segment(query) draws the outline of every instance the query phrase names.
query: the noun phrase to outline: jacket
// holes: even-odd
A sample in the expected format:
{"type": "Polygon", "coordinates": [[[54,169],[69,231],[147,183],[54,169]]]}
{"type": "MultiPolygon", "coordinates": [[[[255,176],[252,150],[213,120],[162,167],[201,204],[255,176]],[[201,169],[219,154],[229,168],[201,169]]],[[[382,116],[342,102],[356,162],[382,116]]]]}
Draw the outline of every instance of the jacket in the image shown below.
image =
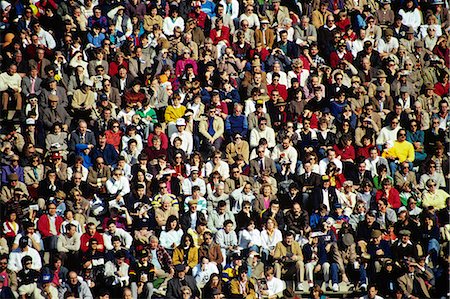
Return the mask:
{"type": "Polygon", "coordinates": [[[224,258],[223,256],[219,245],[213,242],[209,248],[204,242],[200,247],[199,250],[199,257],[207,256],[210,262],[214,261],[215,262],[219,265],[220,264],[222,264],[224,258]]]}
{"type": "MultiPolygon", "coordinates": [[[[85,281],[79,280],[77,284],[78,293],[79,295],[78,299],[93,299],[93,296],[89,287],[85,281]]],[[[63,283],[59,289],[59,298],[64,298],[64,294],[71,289],[68,282],[64,283],[63,283]]]]}
{"type": "Polygon", "coordinates": [[[186,275],[184,279],[184,283],[181,282],[179,278],[175,277],[169,280],[167,284],[167,288],[166,297],[164,298],[171,299],[178,299],[183,297],[181,291],[181,286],[186,285],[192,290],[193,298],[195,298],[199,295],[199,291],[195,280],[192,276],[188,275],[186,275]]]}
{"type": "MultiPolygon", "coordinates": [[[[50,230],[50,226],[49,215],[45,214],[39,218],[37,226],[43,238],[54,236],[51,232],[50,230]]],[[[62,217],[58,216],[54,216],[56,217],[55,224],[57,235],[61,234],[60,233],[60,229],[61,225],[64,221],[62,217]]]]}
{"type": "Polygon", "coordinates": [[[188,266],[192,269],[193,268],[198,264],[199,260],[198,249],[194,246],[189,248],[189,249],[188,255],[187,253],[188,258],[186,262],[184,259],[185,254],[184,249],[179,246],[174,250],[173,255],[173,265],[175,266],[180,264],[184,264],[188,266]]]}
{"type": "Polygon", "coordinates": [[[224,131],[224,123],[222,118],[217,116],[215,116],[213,122],[214,135],[212,137],[208,131],[209,123],[209,119],[204,119],[200,122],[199,127],[199,131],[204,137],[208,139],[212,138],[212,139],[216,140],[221,137],[223,137],[224,131]]]}
{"type": "MultiPolygon", "coordinates": [[[[282,241],[277,243],[274,250],[274,254],[273,256],[275,260],[277,260],[287,256],[287,247],[284,241],[282,241]]],[[[291,246],[291,250],[292,254],[298,256],[298,260],[302,261],[304,257],[303,258],[303,253],[300,246],[298,242],[294,241],[293,242],[291,246]]]]}
{"type": "Polygon", "coordinates": [[[429,281],[434,276],[428,270],[422,271],[419,269],[415,269],[413,276],[414,277],[410,277],[408,272],[398,278],[397,282],[398,282],[400,288],[403,292],[406,297],[413,295],[420,297],[425,296],[423,297],[430,298],[430,293],[429,295],[428,289],[424,281],[429,281]],[[414,284],[416,282],[420,288],[421,294],[413,294],[414,284]]]}

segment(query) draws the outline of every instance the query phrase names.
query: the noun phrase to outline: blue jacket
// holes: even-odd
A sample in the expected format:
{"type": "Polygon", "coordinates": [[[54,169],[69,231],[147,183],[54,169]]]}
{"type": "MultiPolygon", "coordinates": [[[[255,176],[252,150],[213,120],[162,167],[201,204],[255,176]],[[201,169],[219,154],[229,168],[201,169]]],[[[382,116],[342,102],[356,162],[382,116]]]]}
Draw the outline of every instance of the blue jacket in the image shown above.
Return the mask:
{"type": "MultiPolygon", "coordinates": [[[[318,259],[318,264],[322,265],[323,263],[327,262],[327,253],[326,251],[324,242],[319,241],[318,245],[318,252],[317,252],[319,260],[318,259]]],[[[303,254],[305,263],[309,262],[311,260],[312,256],[312,248],[311,244],[308,243],[304,245],[303,250],[303,254]]]]}
{"type": "Polygon", "coordinates": [[[234,134],[234,133],[238,133],[244,137],[244,139],[247,135],[248,131],[248,123],[247,119],[244,115],[236,116],[233,114],[227,117],[225,123],[225,132],[230,136],[234,134]]]}
{"type": "Polygon", "coordinates": [[[92,159],[96,160],[95,159],[100,156],[104,159],[106,164],[115,167],[118,161],[119,155],[119,154],[116,150],[113,145],[107,143],[104,149],[100,149],[99,147],[95,147],[92,152],[92,159]]]}

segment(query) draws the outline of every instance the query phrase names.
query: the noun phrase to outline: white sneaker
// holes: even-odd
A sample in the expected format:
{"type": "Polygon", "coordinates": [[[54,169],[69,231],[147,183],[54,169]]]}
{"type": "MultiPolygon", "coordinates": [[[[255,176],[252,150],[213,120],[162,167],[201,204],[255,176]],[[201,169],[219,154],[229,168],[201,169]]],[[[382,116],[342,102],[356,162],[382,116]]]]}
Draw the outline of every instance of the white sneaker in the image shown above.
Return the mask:
{"type": "Polygon", "coordinates": [[[367,289],[367,284],[361,284],[360,289],[361,292],[365,292],[367,289]]]}
{"type": "Polygon", "coordinates": [[[304,288],[303,283],[299,282],[297,284],[297,290],[303,292],[304,290],[304,288]]]}
{"type": "Polygon", "coordinates": [[[339,290],[339,285],[336,283],[335,282],[332,286],[332,291],[334,292],[338,292],[339,290]]]}
{"type": "Polygon", "coordinates": [[[310,288],[314,286],[314,283],[312,281],[308,281],[308,285],[310,288]]]}

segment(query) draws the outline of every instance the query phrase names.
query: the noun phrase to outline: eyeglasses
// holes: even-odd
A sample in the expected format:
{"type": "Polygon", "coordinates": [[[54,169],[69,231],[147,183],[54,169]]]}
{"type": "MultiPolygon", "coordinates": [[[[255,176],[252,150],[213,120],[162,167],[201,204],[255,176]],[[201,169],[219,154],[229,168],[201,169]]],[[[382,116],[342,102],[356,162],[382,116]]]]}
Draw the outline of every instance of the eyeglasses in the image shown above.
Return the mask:
{"type": "Polygon", "coordinates": [[[105,163],[103,162],[97,162],[97,164],[102,165],[105,163]]]}
{"type": "Polygon", "coordinates": [[[436,166],[434,165],[430,165],[429,168],[436,168],[436,166]]]}
{"type": "Polygon", "coordinates": [[[158,188],[163,189],[167,189],[167,186],[161,186],[158,188]]]}
{"type": "Polygon", "coordinates": [[[338,78],[335,79],[337,80],[342,80],[343,78],[342,77],[338,77],[338,78]]]}
{"type": "Polygon", "coordinates": [[[393,122],[390,124],[398,124],[400,122],[393,122]]]}
{"type": "Polygon", "coordinates": [[[399,134],[399,136],[406,136],[406,134],[399,134]]]}
{"type": "Polygon", "coordinates": [[[233,171],[232,173],[234,174],[239,173],[241,172],[239,171],[233,171]]]}
{"type": "Polygon", "coordinates": [[[438,121],[433,121],[433,124],[440,124],[440,122],[438,121]]]}
{"type": "Polygon", "coordinates": [[[119,128],[119,125],[114,125],[111,127],[115,128],[119,128]]]}

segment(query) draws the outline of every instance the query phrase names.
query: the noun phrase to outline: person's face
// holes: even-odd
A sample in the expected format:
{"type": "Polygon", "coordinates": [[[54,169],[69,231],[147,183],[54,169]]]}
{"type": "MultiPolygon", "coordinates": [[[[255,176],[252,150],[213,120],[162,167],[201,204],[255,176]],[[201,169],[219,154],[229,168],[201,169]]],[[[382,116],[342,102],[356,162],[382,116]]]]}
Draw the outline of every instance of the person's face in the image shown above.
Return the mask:
{"type": "Polygon", "coordinates": [[[127,289],[126,289],[123,294],[123,299],[132,299],[133,297],[132,298],[132,294],[131,290],[127,289]]]}
{"type": "Polygon", "coordinates": [[[367,214],[366,217],[366,222],[370,225],[372,225],[374,223],[375,219],[375,217],[371,217],[373,216],[367,214]]]}
{"type": "Polygon", "coordinates": [[[246,184],[244,188],[244,193],[248,194],[249,193],[251,192],[251,185],[250,184],[246,184]]]}
{"type": "Polygon", "coordinates": [[[56,214],[56,205],[52,204],[48,206],[48,210],[49,214],[50,215],[52,216],[56,214]]]}
{"type": "Polygon", "coordinates": [[[75,285],[77,284],[78,280],[78,275],[77,277],[76,273],[70,273],[69,276],[69,280],[70,284],[75,285]]]}
{"type": "Polygon", "coordinates": [[[371,299],[375,298],[376,294],[377,296],[377,291],[375,287],[371,287],[368,291],[368,297],[371,299]]]}
{"type": "Polygon", "coordinates": [[[301,212],[301,208],[299,204],[294,204],[292,209],[293,209],[294,214],[296,215],[300,215],[301,212]]]}
{"type": "Polygon", "coordinates": [[[164,184],[160,184],[159,189],[161,194],[167,194],[167,192],[168,194],[167,187],[166,183],[162,183],[164,184]]]}
{"type": "Polygon", "coordinates": [[[112,223],[108,226],[108,230],[111,234],[115,233],[116,229],[116,225],[112,223]]]}
{"type": "Polygon", "coordinates": [[[280,208],[279,204],[272,204],[271,207],[272,212],[276,213],[278,212],[280,208]]]}
{"type": "Polygon", "coordinates": [[[378,205],[378,207],[379,211],[384,212],[386,211],[386,205],[383,203],[385,202],[379,201],[377,205],[378,205]]]}
{"type": "Polygon", "coordinates": [[[398,133],[399,138],[398,136],[398,141],[399,141],[401,142],[406,140],[406,132],[402,130],[398,133]]]}

